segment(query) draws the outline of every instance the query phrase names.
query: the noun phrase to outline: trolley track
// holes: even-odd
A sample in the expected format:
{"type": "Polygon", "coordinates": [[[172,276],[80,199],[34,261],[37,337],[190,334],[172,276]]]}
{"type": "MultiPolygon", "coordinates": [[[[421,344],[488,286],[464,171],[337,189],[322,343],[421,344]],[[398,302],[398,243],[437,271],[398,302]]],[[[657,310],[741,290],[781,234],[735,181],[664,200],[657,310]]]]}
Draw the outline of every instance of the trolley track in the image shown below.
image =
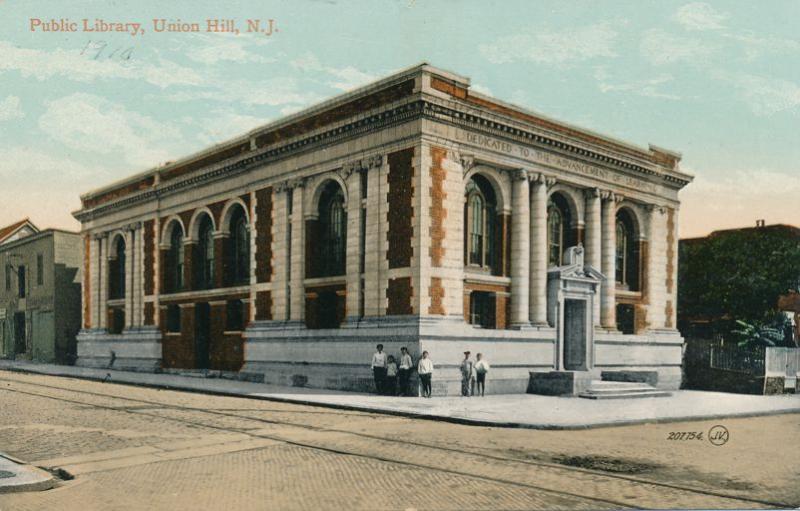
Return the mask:
{"type": "MultiPolygon", "coordinates": [[[[532,489],[558,495],[584,499],[618,507],[637,508],[630,502],[602,498],[586,494],[566,491],[524,482],[478,474],[372,454],[361,453],[311,442],[294,440],[280,435],[271,435],[262,431],[254,433],[251,428],[239,428],[215,425],[203,421],[169,416],[148,411],[159,409],[193,413],[244,420],[269,425],[303,429],[308,431],[349,435],[370,440],[470,456],[479,456],[484,459],[505,463],[516,464],[565,473],[579,473],[601,479],[616,480],[696,495],[725,499],[730,501],[782,508],[796,507],[792,504],[728,494],[699,488],[656,481],[620,474],[616,474],[546,462],[497,455],[405,439],[398,439],[338,428],[318,426],[306,423],[274,418],[256,417],[246,412],[294,414],[302,411],[253,409],[217,410],[167,403],[156,400],[145,399],[92,391],[67,388],[35,382],[0,377],[0,381],[51,390],[60,393],[69,393],[138,404],[138,407],[105,405],[73,398],[1,386],[0,390],[102,409],[156,418],[229,433],[245,434],[254,438],[270,439],[289,445],[341,455],[352,456],[426,470],[431,470],[503,484],[532,489]]],[[[357,414],[342,412],[341,416],[358,416],[380,415],[380,412],[357,414]]],[[[110,384],[119,389],[121,384],[110,384]]],[[[329,415],[338,415],[334,411],[329,415]]]]}

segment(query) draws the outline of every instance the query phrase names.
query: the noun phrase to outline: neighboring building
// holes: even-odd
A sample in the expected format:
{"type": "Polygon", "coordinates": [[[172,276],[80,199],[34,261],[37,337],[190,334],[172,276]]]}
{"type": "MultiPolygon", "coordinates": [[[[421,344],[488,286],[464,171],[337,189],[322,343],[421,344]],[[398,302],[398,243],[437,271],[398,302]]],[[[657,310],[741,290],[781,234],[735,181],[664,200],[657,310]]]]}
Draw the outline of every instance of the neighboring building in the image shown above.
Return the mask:
{"type": "Polygon", "coordinates": [[[471,91],[469,79],[422,64],[310,108],[199,153],[83,195],[80,212],[84,249],[83,329],[79,337],[79,364],[144,370],[202,368],[251,373],[267,382],[345,389],[368,389],[372,381],[369,364],[375,343],[382,342],[391,354],[405,344],[415,354],[427,349],[436,363],[435,392],[459,392],[458,364],[465,349],[486,354],[492,365],[492,392],[525,392],[531,371],[575,371],[596,378],[601,371],[636,369],[658,372],[660,387],[679,386],[682,338],[676,328],[678,191],[692,179],[679,170],[680,155],[657,147],[642,148],[564,124],[471,91]],[[586,249],[568,253],[567,248],[580,244],[586,249]]]}
{"type": "Polygon", "coordinates": [[[800,228],[783,224],[766,225],[761,219],[752,227],[717,230],[704,237],[680,239],[680,270],[681,293],[679,303],[679,328],[686,337],[709,339],[722,334],[732,327],[735,320],[755,321],[766,313],[781,310],[793,312],[792,292],[800,286],[800,228]]]}
{"type": "Polygon", "coordinates": [[[35,360],[45,362],[71,363],[75,360],[76,336],[80,328],[81,266],[83,259],[80,234],[52,229],[41,231],[26,220],[0,230],[0,240],[4,232],[8,235],[0,245],[0,268],[3,280],[0,284],[0,357],[35,360]]]}

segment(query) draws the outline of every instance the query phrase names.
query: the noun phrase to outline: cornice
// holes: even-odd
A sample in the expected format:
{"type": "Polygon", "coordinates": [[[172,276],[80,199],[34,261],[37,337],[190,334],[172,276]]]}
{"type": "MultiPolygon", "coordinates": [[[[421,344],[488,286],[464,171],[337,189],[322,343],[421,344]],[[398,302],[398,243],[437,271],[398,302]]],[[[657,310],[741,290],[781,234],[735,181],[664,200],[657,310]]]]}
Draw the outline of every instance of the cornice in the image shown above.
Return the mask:
{"type": "MultiPolygon", "coordinates": [[[[198,171],[184,178],[157,184],[154,188],[126,196],[112,202],[76,212],[75,217],[81,222],[109,212],[177,193],[191,187],[205,185],[240,174],[260,166],[340,143],[346,140],[415,120],[426,119],[444,123],[521,143],[536,148],[608,167],[657,177],[680,187],[687,185],[691,180],[588,149],[540,133],[532,129],[524,129],[515,124],[501,122],[482,116],[457,110],[428,100],[417,99],[345,124],[312,134],[287,143],[259,149],[210,166],[203,171],[198,171]]],[[[375,164],[363,162],[363,166],[372,168],[375,164]]]]}

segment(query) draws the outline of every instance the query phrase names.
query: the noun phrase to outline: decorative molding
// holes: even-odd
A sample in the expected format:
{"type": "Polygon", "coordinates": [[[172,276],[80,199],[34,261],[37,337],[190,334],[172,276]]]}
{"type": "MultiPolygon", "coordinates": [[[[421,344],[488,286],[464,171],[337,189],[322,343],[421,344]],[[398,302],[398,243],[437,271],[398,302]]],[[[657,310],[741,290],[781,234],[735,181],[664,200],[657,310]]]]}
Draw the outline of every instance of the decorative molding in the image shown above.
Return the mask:
{"type": "Polygon", "coordinates": [[[82,222],[108,212],[178,192],[183,189],[229,178],[258,166],[275,162],[309,151],[318,150],[354,137],[422,118],[443,122],[475,131],[486,133],[552,152],[571,153],[585,160],[590,160],[609,168],[620,168],[638,173],[657,177],[669,183],[685,186],[690,180],[658,170],[655,164],[651,168],[583,148],[552,136],[534,132],[535,128],[524,129],[485,118],[479,115],[470,114],[424,100],[419,100],[382,111],[362,119],[281,145],[273,145],[245,155],[237,160],[231,159],[213,165],[207,169],[198,171],[183,178],[160,183],[157,187],[127,195],[117,200],[75,213],[76,218],[82,222]]]}
{"type": "Polygon", "coordinates": [[[461,154],[459,158],[458,158],[462,167],[463,171],[463,176],[465,176],[476,164],[475,160],[474,155],[468,154],[461,154]]]}
{"type": "Polygon", "coordinates": [[[583,193],[585,197],[585,198],[590,199],[597,198],[601,198],[602,194],[600,189],[595,187],[596,188],[589,188],[583,189],[583,193]]]}

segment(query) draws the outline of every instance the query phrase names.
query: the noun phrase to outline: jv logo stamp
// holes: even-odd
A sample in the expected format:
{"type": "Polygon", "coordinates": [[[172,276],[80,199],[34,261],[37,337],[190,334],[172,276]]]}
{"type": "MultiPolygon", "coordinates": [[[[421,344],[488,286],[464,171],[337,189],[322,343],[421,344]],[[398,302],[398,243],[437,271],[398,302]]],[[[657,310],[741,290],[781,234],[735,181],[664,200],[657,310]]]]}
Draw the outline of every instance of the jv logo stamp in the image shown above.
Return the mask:
{"type": "Polygon", "coordinates": [[[730,435],[729,431],[724,426],[720,425],[716,425],[709,429],[708,435],[708,439],[712,444],[717,446],[721,446],[728,442],[730,435]]]}

